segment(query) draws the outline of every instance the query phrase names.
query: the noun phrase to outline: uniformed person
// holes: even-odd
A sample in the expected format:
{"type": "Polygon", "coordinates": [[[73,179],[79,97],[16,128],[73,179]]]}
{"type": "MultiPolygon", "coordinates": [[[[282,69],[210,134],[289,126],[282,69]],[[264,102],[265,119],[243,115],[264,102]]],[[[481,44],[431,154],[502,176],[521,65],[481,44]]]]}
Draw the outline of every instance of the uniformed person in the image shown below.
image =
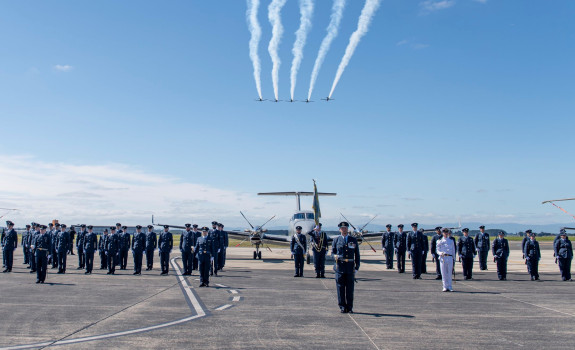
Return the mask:
{"type": "Polygon", "coordinates": [[[58,272],[60,274],[64,274],[66,271],[67,258],[67,254],[69,249],[70,242],[70,238],[69,234],[66,229],[68,227],[64,224],[60,226],[60,230],[58,233],[56,241],[56,249],[58,263],[57,264],[59,269],[58,272]]]}
{"type": "Polygon", "coordinates": [[[360,266],[360,257],[359,246],[356,239],[348,234],[349,223],[345,222],[341,222],[338,226],[340,231],[340,235],[334,238],[332,248],[332,254],[335,260],[334,266],[336,287],[338,296],[338,303],[341,313],[353,313],[354,290],[355,274],[358,270],[360,266]]]}
{"type": "Polygon", "coordinates": [[[26,229],[22,235],[21,239],[21,243],[23,254],[24,259],[23,264],[27,266],[30,262],[29,261],[29,240],[32,233],[31,232],[31,227],[30,225],[26,225],[26,229]]]}
{"type": "Polygon", "coordinates": [[[30,266],[31,268],[30,273],[34,273],[37,271],[36,264],[35,251],[31,248],[34,243],[37,236],[40,235],[40,226],[34,222],[31,223],[32,230],[31,235],[29,239],[29,256],[30,266]]]}
{"type": "Polygon", "coordinates": [[[76,234],[75,227],[71,225],[69,233],[70,237],[69,251],[68,251],[70,255],[75,255],[73,251],[74,241],[76,234]]]}
{"type": "Polygon", "coordinates": [[[463,232],[463,236],[459,238],[458,244],[458,248],[459,260],[462,264],[464,280],[468,280],[472,279],[473,260],[476,254],[476,249],[474,239],[469,236],[469,228],[465,228],[461,231],[463,232]]]}
{"type": "Polygon", "coordinates": [[[394,253],[394,249],[395,233],[391,231],[392,225],[387,223],[386,227],[386,231],[382,235],[382,250],[385,255],[386,259],[386,265],[387,269],[393,269],[394,253]]]}
{"type": "Polygon", "coordinates": [[[325,263],[326,255],[328,247],[328,238],[326,233],[321,229],[322,225],[320,222],[318,226],[317,224],[312,231],[307,234],[310,235],[310,241],[313,252],[314,262],[314,266],[316,274],[316,278],[325,278],[325,263]]]}
{"type": "MultiPolygon", "coordinates": [[[[197,242],[197,240],[201,235],[202,234],[200,230],[198,230],[198,226],[197,224],[193,224],[192,227],[192,231],[194,234],[195,239],[194,242],[197,242]]],[[[192,270],[198,270],[198,259],[197,254],[192,254],[193,262],[192,266],[192,270]]]]}
{"type": "Polygon", "coordinates": [[[436,234],[432,237],[430,251],[432,255],[432,262],[435,262],[436,266],[436,278],[434,279],[438,280],[442,279],[440,260],[436,250],[437,246],[437,241],[441,239],[443,236],[441,231],[442,227],[437,227],[436,226],[435,231],[436,234]]]}
{"type": "Polygon", "coordinates": [[[85,267],[85,255],[83,250],[84,244],[84,237],[87,232],[86,231],[86,226],[87,225],[83,224],[80,227],[80,232],[78,232],[76,241],[76,245],[78,256],[78,263],[79,265],[77,269],[84,269],[85,267]]]}
{"type": "Polygon", "coordinates": [[[98,244],[98,249],[100,257],[100,263],[101,261],[100,268],[102,270],[107,269],[107,258],[105,244],[106,241],[108,236],[108,228],[104,229],[103,234],[100,236],[98,244]]]}
{"type": "Polygon", "coordinates": [[[98,247],[98,238],[97,234],[93,232],[93,225],[89,225],[87,228],[87,232],[84,236],[84,244],[83,249],[85,256],[85,261],[86,269],[85,274],[91,274],[93,269],[94,258],[94,254],[98,247]]]}
{"type": "Polygon", "coordinates": [[[51,254],[49,260],[50,260],[52,265],[52,269],[58,268],[58,259],[57,242],[58,236],[60,232],[61,225],[57,222],[54,226],[53,230],[51,232],[51,239],[52,249],[51,254]]]}
{"type": "Polygon", "coordinates": [[[47,227],[46,225],[41,226],[40,234],[36,235],[33,243],[30,248],[34,251],[36,263],[36,267],[37,279],[36,283],[44,283],[46,278],[48,261],[48,256],[51,251],[51,239],[50,235],[46,233],[47,227]]]}
{"type": "Polygon", "coordinates": [[[152,270],[153,266],[154,252],[157,247],[157,236],[155,232],[153,230],[153,226],[148,224],[147,228],[148,230],[146,234],[146,262],[147,266],[146,271],[152,270]]]}
{"type": "Polygon", "coordinates": [[[229,244],[229,239],[227,231],[224,231],[224,224],[220,223],[218,223],[218,229],[220,232],[220,236],[221,240],[220,245],[220,252],[218,255],[218,267],[220,271],[223,271],[223,268],[225,264],[226,252],[227,248],[229,244]]]}
{"type": "Polygon", "coordinates": [[[398,231],[395,237],[395,253],[397,257],[397,263],[398,273],[405,273],[405,262],[406,246],[407,234],[403,231],[404,225],[400,224],[398,227],[398,231]]]}
{"type": "Polygon", "coordinates": [[[475,236],[474,241],[479,259],[480,270],[487,270],[487,260],[488,254],[490,247],[490,239],[489,235],[485,230],[485,226],[481,225],[479,228],[480,232],[475,236]]]}
{"type": "Polygon", "coordinates": [[[18,241],[18,236],[14,228],[14,223],[11,221],[6,221],[7,229],[4,239],[3,253],[6,258],[5,264],[5,268],[4,273],[11,272],[13,267],[13,254],[17,247],[18,241]]]}
{"type": "Polygon", "coordinates": [[[411,223],[412,230],[407,237],[407,249],[409,250],[409,254],[411,258],[412,266],[412,279],[421,279],[421,268],[422,262],[421,260],[424,252],[423,250],[424,246],[423,239],[423,232],[418,230],[418,223],[411,223]]]}
{"type": "Polygon", "coordinates": [[[123,226],[122,228],[122,232],[119,234],[120,238],[120,249],[119,253],[120,265],[120,270],[125,270],[127,269],[127,265],[128,257],[131,246],[131,235],[128,233],[127,226],[123,226]]]}
{"type": "Polygon", "coordinates": [[[182,258],[183,266],[183,271],[184,269],[183,275],[192,275],[193,259],[193,253],[191,248],[195,246],[196,240],[195,233],[191,229],[191,224],[187,223],[189,224],[185,224],[186,230],[182,233],[179,246],[182,258]]]}
{"type": "Polygon", "coordinates": [[[306,238],[302,233],[302,226],[296,226],[296,231],[292,237],[290,245],[290,249],[293,256],[294,261],[295,265],[295,272],[294,277],[303,277],[304,257],[307,250],[307,242],[306,238]]]}
{"type": "Polygon", "coordinates": [[[536,239],[536,234],[530,231],[529,236],[529,240],[525,243],[523,253],[525,257],[528,268],[532,281],[539,280],[538,266],[541,255],[539,243],[536,239]]]}
{"type": "Polygon", "coordinates": [[[203,227],[201,231],[201,236],[197,240],[193,252],[197,255],[199,264],[200,282],[200,287],[209,287],[209,273],[211,262],[214,258],[213,255],[214,251],[214,247],[213,240],[209,235],[209,230],[207,227],[203,227]]]}
{"type": "Polygon", "coordinates": [[[423,274],[427,274],[427,265],[426,263],[429,250],[429,238],[422,230],[423,238],[423,252],[421,264],[421,271],[423,274]]]}
{"type": "Polygon", "coordinates": [[[210,230],[209,234],[213,241],[214,247],[214,254],[212,264],[210,268],[210,275],[215,274],[217,277],[217,272],[219,269],[218,263],[219,261],[219,255],[221,251],[221,246],[222,238],[219,230],[218,229],[218,224],[215,220],[212,223],[212,230],[210,230]]]}
{"type": "Polygon", "coordinates": [[[562,278],[563,281],[571,281],[571,264],[573,257],[573,249],[571,241],[568,239],[567,234],[565,229],[561,229],[560,234],[560,238],[556,242],[554,248],[557,257],[562,278]]]}
{"type": "Polygon", "coordinates": [[[454,242],[449,236],[450,230],[446,228],[442,228],[442,235],[443,237],[436,242],[436,253],[439,257],[441,268],[441,272],[443,288],[443,292],[449,292],[453,291],[452,284],[452,274],[456,249],[454,242]]]}
{"type": "Polygon", "coordinates": [[[168,275],[169,271],[169,263],[170,253],[173,247],[173,237],[169,229],[169,225],[164,225],[164,231],[159,235],[158,242],[158,247],[160,259],[161,269],[162,270],[161,275],[168,275]]]}
{"type": "Polygon", "coordinates": [[[107,258],[107,264],[108,270],[107,274],[111,274],[114,275],[116,267],[117,256],[120,244],[120,238],[116,231],[116,227],[112,226],[110,229],[110,234],[106,237],[105,246],[105,250],[107,258]]]}
{"type": "Polygon", "coordinates": [[[526,230],[521,244],[521,249],[523,256],[522,258],[525,260],[525,264],[527,268],[528,273],[530,273],[529,268],[530,268],[528,262],[524,253],[525,251],[525,247],[526,243],[530,240],[530,235],[531,237],[532,230],[528,229],[530,230],[526,230]]]}
{"type": "Polygon", "coordinates": [[[118,250],[116,254],[115,262],[116,266],[119,266],[120,264],[120,255],[122,240],[122,234],[124,231],[122,228],[122,227],[121,223],[117,223],[116,226],[116,234],[118,237],[118,243],[119,245],[118,250]]]}
{"type": "Polygon", "coordinates": [[[499,280],[506,280],[507,270],[507,262],[510,251],[508,241],[504,237],[506,232],[500,231],[498,235],[498,238],[493,241],[492,248],[492,253],[494,257],[494,262],[498,263],[497,264],[497,272],[499,280]]]}
{"type": "Polygon", "coordinates": [[[141,275],[142,264],[143,258],[143,253],[146,246],[146,234],[142,232],[142,228],[141,224],[136,226],[136,231],[133,236],[131,243],[131,247],[134,260],[134,270],[133,275],[141,275]]]}
{"type": "MultiPolygon", "coordinates": [[[[6,231],[4,227],[2,230],[2,232],[0,238],[0,243],[3,251],[5,238],[6,236],[6,231]]],[[[6,266],[6,254],[2,254],[3,262],[3,268],[7,267],[6,266]]]]}

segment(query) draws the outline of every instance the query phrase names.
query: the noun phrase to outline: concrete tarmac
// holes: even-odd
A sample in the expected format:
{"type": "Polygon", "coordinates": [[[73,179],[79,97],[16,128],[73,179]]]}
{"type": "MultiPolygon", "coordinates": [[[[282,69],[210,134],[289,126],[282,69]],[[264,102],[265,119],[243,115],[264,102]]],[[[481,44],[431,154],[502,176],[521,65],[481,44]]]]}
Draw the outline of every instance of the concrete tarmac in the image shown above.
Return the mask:
{"type": "Polygon", "coordinates": [[[435,281],[435,264],[427,262],[428,273],[420,280],[411,279],[411,263],[407,261],[405,275],[386,269],[381,251],[374,253],[364,244],[362,248],[362,263],[355,288],[355,314],[340,314],[331,263],[327,267],[326,279],[316,279],[312,264],[304,266],[304,278],[293,278],[293,262],[287,249],[263,250],[263,260],[252,260],[252,248],[229,248],[225,270],[211,279],[210,288],[199,288],[198,275],[179,277],[179,251],[172,254],[173,261],[169,276],[160,276],[157,252],[153,271],[143,271],[143,276],[133,276],[130,261],[127,269],[112,276],[99,269],[99,257],[95,257],[96,268],[91,276],[77,269],[77,256],[68,256],[68,269],[65,275],[54,274],[58,270],[50,270],[44,286],[35,284],[36,279],[23,264],[21,248],[16,250],[13,273],[0,274],[0,348],[29,348],[82,349],[105,348],[177,349],[188,348],[217,349],[291,349],[295,348],[330,349],[517,349],[534,349],[538,348],[571,349],[575,348],[575,303],[575,283],[562,281],[550,249],[544,249],[540,266],[541,281],[531,282],[518,250],[513,245],[507,281],[499,281],[490,253],[488,271],[479,271],[477,261],[474,267],[474,280],[461,281],[461,265],[456,263],[457,277],[453,293],[441,293],[441,281],[435,281]]]}

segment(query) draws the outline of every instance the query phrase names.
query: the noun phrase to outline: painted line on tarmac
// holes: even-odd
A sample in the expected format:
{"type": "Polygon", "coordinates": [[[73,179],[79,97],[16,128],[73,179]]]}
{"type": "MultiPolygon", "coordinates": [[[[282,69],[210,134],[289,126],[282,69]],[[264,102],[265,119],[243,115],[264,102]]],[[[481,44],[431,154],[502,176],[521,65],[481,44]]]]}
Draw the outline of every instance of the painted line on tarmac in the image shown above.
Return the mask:
{"type": "Polygon", "coordinates": [[[233,306],[230,304],[226,304],[224,305],[223,305],[215,309],[217,311],[221,311],[229,308],[233,306]]]}
{"type": "Polygon", "coordinates": [[[142,328],[99,335],[65,340],[53,341],[38,343],[5,347],[0,348],[0,350],[17,349],[24,349],[39,348],[79,343],[106,339],[123,336],[147,332],[181,324],[206,316],[206,312],[201,306],[194,293],[192,293],[187,282],[183,277],[178,266],[172,258],[172,263],[178,275],[179,280],[181,284],[187,287],[187,288],[182,289],[186,291],[186,296],[190,298],[190,302],[194,308],[196,315],[177,320],[156,325],[142,328]]]}
{"type": "MultiPolygon", "coordinates": [[[[572,314],[554,309],[547,307],[535,304],[522,300],[518,299],[502,294],[500,294],[502,297],[522,303],[551,311],[562,314],[572,317],[575,317],[575,314],[572,314]]],[[[464,282],[459,282],[462,284],[481,291],[490,292],[487,290],[485,290],[471,285],[464,282]]]]}
{"type": "Polygon", "coordinates": [[[229,287],[222,284],[214,284],[217,286],[223,288],[229,288],[229,287]]]}
{"type": "MultiPolygon", "coordinates": [[[[363,333],[375,348],[375,349],[380,350],[381,350],[373,340],[367,333],[358,323],[352,316],[352,314],[348,314],[350,313],[347,314],[350,318],[363,333]]],[[[331,299],[337,301],[334,296],[332,291],[326,286],[324,281],[325,280],[321,279],[321,282],[325,289],[329,291],[331,299]]]]}
{"type": "Polygon", "coordinates": [[[236,302],[240,301],[241,297],[240,296],[236,296],[234,297],[233,297],[232,301],[236,302]]]}
{"type": "Polygon", "coordinates": [[[230,291],[229,289],[230,293],[234,294],[238,294],[238,291],[236,290],[230,289],[230,291]]]}

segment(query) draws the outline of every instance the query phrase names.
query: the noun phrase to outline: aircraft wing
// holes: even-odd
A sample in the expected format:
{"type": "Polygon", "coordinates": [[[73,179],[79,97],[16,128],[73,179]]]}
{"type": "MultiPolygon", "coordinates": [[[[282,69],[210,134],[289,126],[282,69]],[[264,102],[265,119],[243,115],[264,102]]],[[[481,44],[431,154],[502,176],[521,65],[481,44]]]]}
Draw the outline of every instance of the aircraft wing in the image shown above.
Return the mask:
{"type": "Polygon", "coordinates": [[[227,235],[234,235],[244,237],[248,237],[250,236],[250,232],[240,231],[236,230],[230,231],[231,230],[227,230],[225,231],[229,234],[227,235]]]}
{"type": "Polygon", "coordinates": [[[364,238],[373,237],[381,237],[384,232],[382,231],[378,232],[368,232],[362,233],[362,235],[364,238]]]}
{"type": "Polygon", "coordinates": [[[292,237],[291,235],[287,235],[269,234],[265,233],[263,237],[263,239],[280,242],[291,242],[292,237]]]}

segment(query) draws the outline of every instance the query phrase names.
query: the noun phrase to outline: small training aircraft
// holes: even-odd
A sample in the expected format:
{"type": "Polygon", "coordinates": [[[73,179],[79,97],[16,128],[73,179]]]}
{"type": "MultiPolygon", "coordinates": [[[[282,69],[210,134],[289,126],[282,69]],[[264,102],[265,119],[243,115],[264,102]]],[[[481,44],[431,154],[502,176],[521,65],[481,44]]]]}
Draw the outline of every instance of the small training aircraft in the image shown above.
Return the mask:
{"type": "Polygon", "coordinates": [[[266,99],[259,98],[255,99],[255,101],[260,102],[267,101],[267,99],[266,99]]]}
{"type": "Polygon", "coordinates": [[[329,97],[324,98],[326,99],[321,99],[327,102],[331,101],[329,100],[334,100],[328,96],[329,97]]]}
{"type": "MultiPolygon", "coordinates": [[[[240,246],[244,242],[249,239],[252,246],[255,246],[255,250],[253,253],[253,260],[257,259],[261,260],[262,258],[260,249],[260,245],[264,245],[263,241],[266,235],[267,229],[262,228],[273,219],[275,218],[275,215],[273,216],[263,224],[259,226],[253,226],[243,213],[240,210],[240,213],[244,218],[249,225],[251,229],[247,229],[242,232],[249,235],[246,238],[236,245],[236,247],[240,246]]],[[[241,231],[228,231],[229,234],[233,234],[242,235],[241,231]]],[[[268,245],[267,249],[271,252],[271,250],[268,245]]]]}
{"type": "Polygon", "coordinates": [[[288,101],[286,101],[292,103],[293,102],[297,102],[297,100],[291,99],[288,101]]]}
{"type": "Polygon", "coordinates": [[[304,100],[306,101],[300,101],[303,102],[308,103],[313,102],[315,102],[309,99],[304,100]]]}

